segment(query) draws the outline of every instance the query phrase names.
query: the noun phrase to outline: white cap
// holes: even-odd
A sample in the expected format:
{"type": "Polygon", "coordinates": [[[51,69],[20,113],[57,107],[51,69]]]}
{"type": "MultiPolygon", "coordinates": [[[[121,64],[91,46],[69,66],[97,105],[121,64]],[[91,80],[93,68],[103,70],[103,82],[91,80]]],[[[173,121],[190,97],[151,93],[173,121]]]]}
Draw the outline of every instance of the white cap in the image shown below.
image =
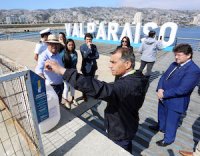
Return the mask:
{"type": "Polygon", "coordinates": [[[50,28],[47,28],[39,32],[41,34],[50,33],[50,28]]]}

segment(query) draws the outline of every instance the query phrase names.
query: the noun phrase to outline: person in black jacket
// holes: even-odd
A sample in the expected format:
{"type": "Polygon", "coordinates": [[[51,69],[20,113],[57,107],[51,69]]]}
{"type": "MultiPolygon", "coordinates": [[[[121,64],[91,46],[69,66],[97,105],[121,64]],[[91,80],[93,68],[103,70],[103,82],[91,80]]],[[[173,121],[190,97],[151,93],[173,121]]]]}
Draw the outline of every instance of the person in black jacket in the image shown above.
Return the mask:
{"type": "Polygon", "coordinates": [[[135,57],[133,53],[130,49],[126,48],[119,48],[111,53],[110,64],[110,68],[113,76],[119,76],[120,78],[113,83],[107,83],[96,79],[91,77],[84,76],[76,72],[78,71],[74,69],[66,69],[60,66],[56,62],[50,61],[46,61],[45,65],[47,71],[52,71],[58,74],[63,75],[63,79],[67,81],[78,90],[84,93],[88,96],[104,100],[108,102],[107,106],[105,110],[105,125],[109,138],[129,152],[132,153],[132,140],[137,132],[139,121],[139,110],[143,104],[148,85],[148,79],[139,71],[134,71],[135,61],[135,57]]]}

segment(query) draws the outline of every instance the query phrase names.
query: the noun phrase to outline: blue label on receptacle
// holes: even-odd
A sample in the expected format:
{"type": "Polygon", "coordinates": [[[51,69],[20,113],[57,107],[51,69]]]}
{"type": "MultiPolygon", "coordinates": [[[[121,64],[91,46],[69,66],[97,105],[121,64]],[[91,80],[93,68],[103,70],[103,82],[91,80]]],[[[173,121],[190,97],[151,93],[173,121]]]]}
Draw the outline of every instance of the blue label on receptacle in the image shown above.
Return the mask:
{"type": "Polygon", "coordinates": [[[45,80],[36,74],[34,72],[30,71],[31,82],[33,93],[34,100],[35,104],[35,106],[37,117],[39,123],[44,120],[48,118],[49,116],[48,105],[46,91],[45,80]]]}

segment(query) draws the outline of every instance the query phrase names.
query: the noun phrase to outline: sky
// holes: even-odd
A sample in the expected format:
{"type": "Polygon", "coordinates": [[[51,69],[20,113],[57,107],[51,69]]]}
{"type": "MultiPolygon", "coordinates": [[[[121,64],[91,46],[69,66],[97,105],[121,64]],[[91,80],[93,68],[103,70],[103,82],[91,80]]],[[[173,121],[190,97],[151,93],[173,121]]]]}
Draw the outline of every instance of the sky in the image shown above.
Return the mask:
{"type": "Polygon", "coordinates": [[[153,8],[168,9],[189,10],[200,10],[200,0],[1,0],[0,9],[26,9],[30,10],[43,9],[59,9],[63,8],[82,7],[97,7],[95,6],[102,7],[127,7],[146,8],[153,8]]]}

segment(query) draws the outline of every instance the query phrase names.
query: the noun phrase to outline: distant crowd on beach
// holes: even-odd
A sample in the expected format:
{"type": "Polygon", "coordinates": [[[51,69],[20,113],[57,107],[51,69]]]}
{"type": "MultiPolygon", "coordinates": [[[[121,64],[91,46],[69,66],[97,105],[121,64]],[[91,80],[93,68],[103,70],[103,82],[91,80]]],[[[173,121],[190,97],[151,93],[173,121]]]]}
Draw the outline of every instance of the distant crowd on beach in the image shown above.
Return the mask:
{"type": "MultiPolygon", "coordinates": [[[[74,40],[66,37],[65,33],[61,32],[57,35],[51,33],[51,29],[47,28],[39,32],[41,37],[40,41],[36,45],[34,52],[34,59],[38,62],[34,71],[44,79],[46,83],[51,85],[55,91],[58,97],[60,105],[70,110],[73,104],[78,106],[78,100],[88,101],[88,97],[103,100],[107,102],[107,106],[105,110],[105,128],[109,139],[132,154],[132,142],[138,129],[139,121],[139,110],[142,106],[150,83],[153,67],[156,61],[157,52],[163,49],[162,38],[156,40],[156,31],[150,30],[147,37],[143,40],[141,45],[136,52],[130,43],[130,38],[126,36],[122,37],[120,44],[114,51],[110,53],[110,63],[109,67],[113,76],[115,76],[114,82],[108,83],[101,81],[95,78],[95,74],[98,69],[97,59],[100,57],[98,48],[93,42],[93,35],[87,32],[84,37],[84,42],[80,47],[76,47],[74,40]],[[139,69],[135,70],[135,52],[142,54],[139,69]],[[78,48],[82,57],[81,68],[81,73],[77,72],[78,54],[78,48]],[[82,96],[75,100],[75,91],[78,90],[82,92],[82,96]]],[[[163,133],[163,138],[155,143],[159,146],[164,147],[170,145],[175,141],[177,130],[181,121],[181,116],[187,111],[190,100],[190,96],[196,86],[198,86],[200,78],[200,68],[192,61],[193,53],[192,47],[186,43],[181,43],[174,47],[173,52],[174,52],[175,60],[161,77],[158,83],[155,93],[158,99],[158,121],[156,125],[148,126],[151,131],[159,131],[163,133]]],[[[200,150],[200,144],[194,153],[200,150]]],[[[200,95],[200,86],[197,93],[200,95]]],[[[183,156],[185,151],[180,151],[183,156]]]]}

